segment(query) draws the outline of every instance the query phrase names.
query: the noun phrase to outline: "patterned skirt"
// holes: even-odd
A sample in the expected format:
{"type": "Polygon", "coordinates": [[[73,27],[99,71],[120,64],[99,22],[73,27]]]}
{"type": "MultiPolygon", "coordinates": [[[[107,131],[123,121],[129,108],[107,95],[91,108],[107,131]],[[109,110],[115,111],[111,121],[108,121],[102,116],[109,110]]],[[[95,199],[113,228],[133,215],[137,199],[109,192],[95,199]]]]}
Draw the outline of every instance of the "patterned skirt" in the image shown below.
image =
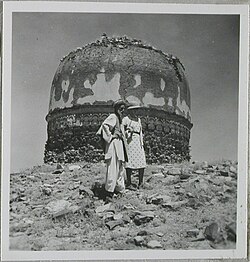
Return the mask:
{"type": "Polygon", "coordinates": [[[140,135],[136,133],[134,133],[131,140],[128,140],[128,161],[126,164],[126,168],[137,169],[146,167],[146,161],[144,149],[142,145],[141,144],[140,135]]]}

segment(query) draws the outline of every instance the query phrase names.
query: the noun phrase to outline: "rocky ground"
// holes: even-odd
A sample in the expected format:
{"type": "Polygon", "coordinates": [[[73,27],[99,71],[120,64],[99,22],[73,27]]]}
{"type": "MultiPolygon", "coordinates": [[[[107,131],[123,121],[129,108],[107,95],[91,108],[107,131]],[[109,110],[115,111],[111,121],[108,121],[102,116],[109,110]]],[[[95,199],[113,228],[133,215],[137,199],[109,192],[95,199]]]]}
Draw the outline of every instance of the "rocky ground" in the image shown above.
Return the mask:
{"type": "MultiPolygon", "coordinates": [[[[230,249],[235,248],[236,236],[236,212],[237,162],[223,161],[215,163],[207,163],[152,165],[148,166],[145,172],[145,181],[144,188],[139,190],[127,190],[123,196],[115,195],[112,202],[106,203],[102,190],[105,174],[105,163],[94,164],[82,163],[71,165],[46,165],[34,167],[19,173],[10,174],[10,250],[17,250],[122,250],[157,248],[166,250],[173,249],[230,249]]],[[[132,181],[137,183],[136,173],[132,181]]]]}

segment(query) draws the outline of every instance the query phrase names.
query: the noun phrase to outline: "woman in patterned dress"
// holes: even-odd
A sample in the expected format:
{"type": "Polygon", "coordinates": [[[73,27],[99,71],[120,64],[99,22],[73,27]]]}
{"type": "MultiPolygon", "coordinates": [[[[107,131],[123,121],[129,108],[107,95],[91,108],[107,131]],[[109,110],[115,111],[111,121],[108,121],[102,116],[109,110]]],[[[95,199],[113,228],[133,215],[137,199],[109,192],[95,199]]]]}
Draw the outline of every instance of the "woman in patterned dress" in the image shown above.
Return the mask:
{"type": "Polygon", "coordinates": [[[146,166],[146,162],[145,153],[143,145],[143,140],[141,120],[137,115],[137,110],[141,106],[131,106],[127,108],[128,112],[128,116],[124,117],[122,123],[123,124],[127,140],[127,149],[128,161],[125,166],[126,168],[127,181],[126,185],[128,189],[132,189],[131,177],[133,170],[138,171],[139,175],[139,182],[137,188],[141,187],[143,183],[144,170],[146,166]]]}

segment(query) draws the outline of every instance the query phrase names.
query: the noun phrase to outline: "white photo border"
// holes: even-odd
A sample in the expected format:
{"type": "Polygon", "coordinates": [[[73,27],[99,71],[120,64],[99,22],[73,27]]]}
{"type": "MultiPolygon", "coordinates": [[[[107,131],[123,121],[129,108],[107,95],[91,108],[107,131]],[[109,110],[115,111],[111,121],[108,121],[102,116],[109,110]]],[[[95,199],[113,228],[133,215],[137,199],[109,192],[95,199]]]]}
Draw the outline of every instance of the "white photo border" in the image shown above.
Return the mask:
{"type": "Polygon", "coordinates": [[[247,257],[247,208],[248,144],[248,62],[249,55],[248,34],[249,21],[248,14],[248,5],[218,5],[196,4],[168,4],[156,3],[152,4],[132,3],[96,2],[64,2],[20,1],[3,2],[3,51],[2,74],[2,173],[2,188],[1,192],[2,205],[1,214],[2,218],[1,229],[2,238],[1,257],[3,261],[54,260],[97,260],[138,259],[233,259],[231,258],[243,259],[247,257]],[[98,251],[9,251],[9,208],[10,176],[11,112],[11,93],[12,49],[12,12],[53,12],[76,13],[121,13],[188,14],[229,14],[240,15],[240,29],[239,80],[238,141],[238,168],[237,201],[237,238],[236,249],[230,250],[153,250],[107,251],[108,250],[98,251]]]}

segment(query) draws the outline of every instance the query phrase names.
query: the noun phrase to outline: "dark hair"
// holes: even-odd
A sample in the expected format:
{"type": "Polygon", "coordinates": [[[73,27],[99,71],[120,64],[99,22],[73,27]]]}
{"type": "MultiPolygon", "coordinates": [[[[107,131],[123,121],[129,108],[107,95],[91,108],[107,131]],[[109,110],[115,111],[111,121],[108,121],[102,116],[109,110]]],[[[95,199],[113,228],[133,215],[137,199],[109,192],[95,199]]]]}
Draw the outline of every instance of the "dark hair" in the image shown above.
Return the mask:
{"type": "Polygon", "coordinates": [[[125,107],[126,103],[126,102],[120,99],[121,100],[118,100],[113,103],[114,111],[117,112],[117,111],[120,107],[120,106],[124,105],[125,107]]]}

